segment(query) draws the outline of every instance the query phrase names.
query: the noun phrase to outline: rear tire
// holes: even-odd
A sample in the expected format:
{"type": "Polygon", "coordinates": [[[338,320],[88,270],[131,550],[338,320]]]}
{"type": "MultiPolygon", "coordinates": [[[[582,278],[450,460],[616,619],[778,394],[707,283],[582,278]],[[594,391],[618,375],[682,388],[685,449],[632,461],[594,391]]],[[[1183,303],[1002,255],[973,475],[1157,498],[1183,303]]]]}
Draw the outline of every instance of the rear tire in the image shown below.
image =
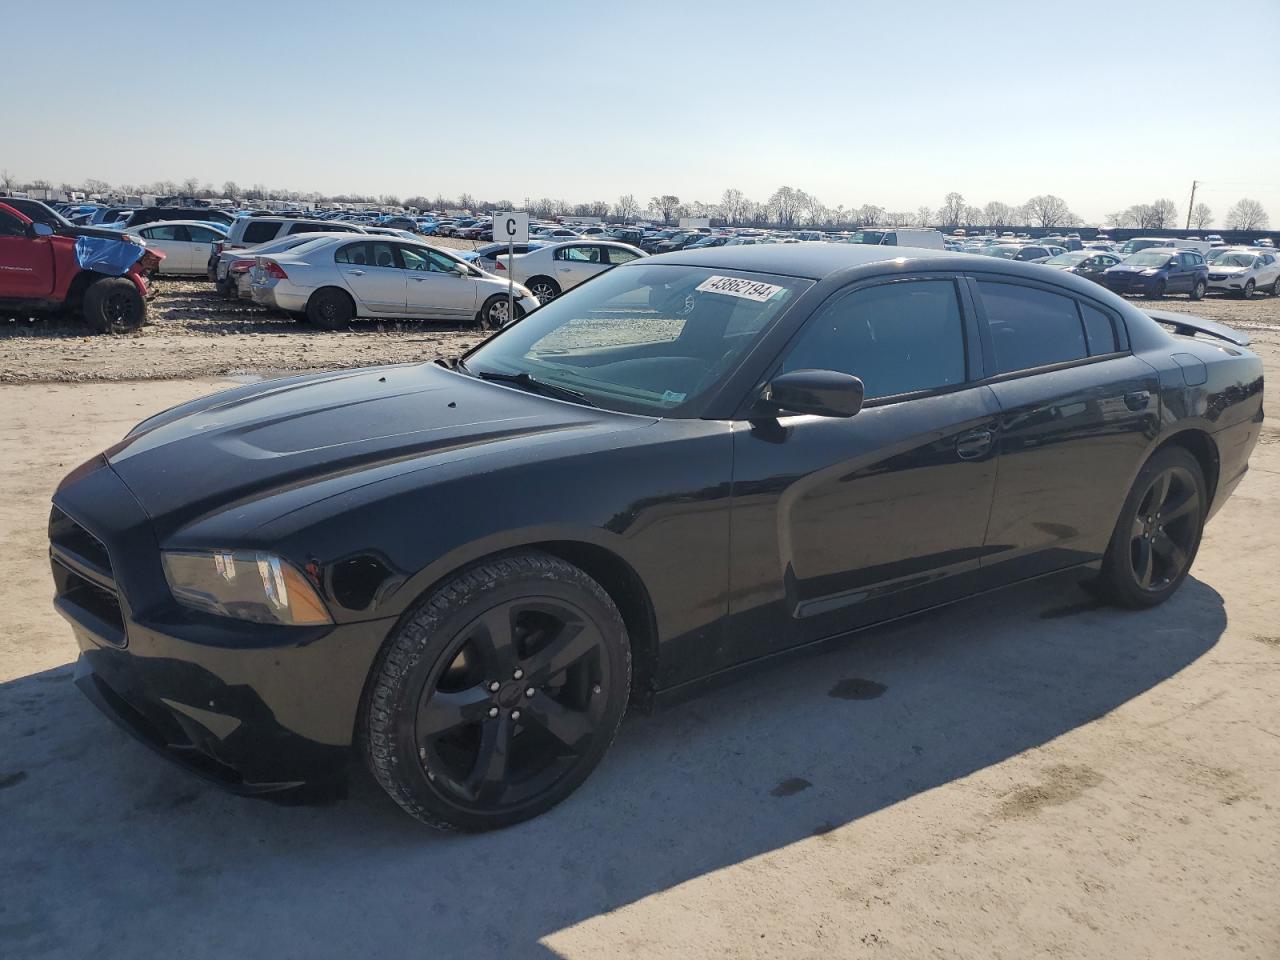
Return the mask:
{"type": "Polygon", "coordinates": [[[1197,280],[1189,295],[1191,301],[1199,301],[1204,296],[1208,286],[1204,280],[1197,280]]]}
{"type": "Polygon", "coordinates": [[[132,281],[124,277],[98,279],[84,291],[82,312],[86,323],[95,330],[105,333],[127,333],[137,330],[144,324],[146,317],[146,302],[132,281]]]}
{"type": "Polygon", "coordinates": [[[1208,504],[1207,486],[1198,460],[1182,446],[1172,446],[1159,451],[1142,467],[1123,506],[1104,559],[1099,584],[1105,594],[1118,605],[1134,608],[1149,608],[1170,598],[1188,575],[1200,543],[1208,504]]]}
{"type": "Polygon", "coordinates": [[[525,551],[483,561],[457,572],[426,596],[389,638],[375,665],[363,710],[361,741],[372,774],[392,798],[414,818],[437,828],[476,831],[505,827],[543,813],[572,793],[597,765],[612,742],[625,712],[630,682],[630,649],[625,626],[608,593],[581,569],[543,552],[525,551]]]}
{"type": "Polygon", "coordinates": [[[330,287],[320,289],[313,294],[307,304],[306,315],[310,323],[319,328],[329,330],[336,330],[347,326],[355,315],[355,305],[349,296],[343,291],[330,287]]]}
{"type": "Polygon", "coordinates": [[[558,283],[552,278],[544,276],[537,276],[530,280],[525,286],[538,300],[540,305],[547,303],[561,295],[562,291],[558,283]]]}

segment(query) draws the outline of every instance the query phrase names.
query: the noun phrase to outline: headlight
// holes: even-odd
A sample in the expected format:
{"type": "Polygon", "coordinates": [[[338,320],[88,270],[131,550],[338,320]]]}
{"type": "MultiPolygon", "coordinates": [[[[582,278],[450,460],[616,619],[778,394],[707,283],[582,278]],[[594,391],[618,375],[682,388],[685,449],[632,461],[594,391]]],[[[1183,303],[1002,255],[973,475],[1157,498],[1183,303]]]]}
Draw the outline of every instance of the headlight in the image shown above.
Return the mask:
{"type": "Polygon", "coordinates": [[[1158,274],[1158,269],[1150,269],[1142,271],[1141,276],[1154,276],[1158,274]]]}
{"type": "Polygon", "coordinates": [[[332,620],[317,591],[302,573],[290,563],[272,554],[253,551],[216,551],[207,553],[164,552],[162,556],[165,575],[175,599],[184,605],[215,614],[256,622],[295,625],[331,624],[332,620]]]}

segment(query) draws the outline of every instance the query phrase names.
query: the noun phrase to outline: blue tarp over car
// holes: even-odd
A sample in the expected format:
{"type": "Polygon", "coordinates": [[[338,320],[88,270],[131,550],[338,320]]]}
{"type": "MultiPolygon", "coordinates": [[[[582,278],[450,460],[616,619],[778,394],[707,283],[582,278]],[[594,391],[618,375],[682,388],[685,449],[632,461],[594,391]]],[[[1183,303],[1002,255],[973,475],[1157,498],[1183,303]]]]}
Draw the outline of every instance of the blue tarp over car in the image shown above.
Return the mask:
{"type": "Polygon", "coordinates": [[[144,255],[145,247],[126,239],[109,239],[100,237],[80,236],[76,242],[76,256],[81,268],[110,276],[122,276],[144,255]]]}

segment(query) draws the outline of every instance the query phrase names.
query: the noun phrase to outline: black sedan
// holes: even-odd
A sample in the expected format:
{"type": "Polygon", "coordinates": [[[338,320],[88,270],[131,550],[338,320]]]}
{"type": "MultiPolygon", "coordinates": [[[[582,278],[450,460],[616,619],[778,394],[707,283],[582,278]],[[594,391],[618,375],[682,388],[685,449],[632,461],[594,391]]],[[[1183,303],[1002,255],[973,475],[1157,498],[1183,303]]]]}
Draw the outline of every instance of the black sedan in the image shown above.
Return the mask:
{"type": "Polygon", "coordinates": [[[460,360],[307,375],[229,389],[159,414],[68,475],[55,494],[49,533],[57,607],[71,623],[82,651],[76,682],[98,705],[144,741],[194,770],[248,794],[292,793],[340,785],[354,751],[403,809],[427,823],[469,829],[503,826],[545,811],[578,787],[606,752],[628,707],[644,708],[739,667],[1024,579],[1060,572],[1089,575],[1116,603],[1141,609],[1165,601],[1187,577],[1206,523],[1243,477],[1262,424],[1262,365],[1241,334],[1196,317],[1144,312],[1093,283],[1054,269],[987,257],[845,244],[734,246],[637,260],[595,278],[503,330],[460,360]]]}

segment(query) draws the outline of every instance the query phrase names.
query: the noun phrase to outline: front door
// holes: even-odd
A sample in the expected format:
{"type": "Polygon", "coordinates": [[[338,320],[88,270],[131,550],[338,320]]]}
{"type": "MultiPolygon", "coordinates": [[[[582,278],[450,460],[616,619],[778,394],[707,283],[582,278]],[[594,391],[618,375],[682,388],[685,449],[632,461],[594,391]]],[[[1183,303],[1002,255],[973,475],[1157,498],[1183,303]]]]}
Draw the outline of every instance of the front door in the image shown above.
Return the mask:
{"type": "Polygon", "coordinates": [[[403,315],[405,311],[406,295],[405,271],[400,267],[395,244],[388,241],[363,240],[341,246],[335,253],[335,264],[344,281],[367,314],[393,316],[403,315]]]}
{"type": "Polygon", "coordinates": [[[32,237],[27,234],[27,223],[6,211],[0,211],[0,298],[24,299],[46,297],[51,294],[54,278],[53,247],[51,237],[32,237]]]}
{"type": "Polygon", "coordinates": [[[475,277],[459,275],[455,267],[455,261],[427,248],[405,244],[398,246],[407,281],[407,312],[412,316],[437,319],[472,320],[478,309],[478,285],[475,277]]]}
{"type": "Polygon", "coordinates": [[[979,565],[995,487],[998,408],[990,388],[970,383],[980,375],[975,323],[962,310],[959,285],[952,279],[921,278],[878,283],[835,296],[819,309],[785,351],[775,373],[798,369],[833,369],[863,378],[868,404],[852,419],[793,416],[735,424],[729,645],[734,661],[748,660],[790,646],[836,634],[964,595],[979,565]]]}

